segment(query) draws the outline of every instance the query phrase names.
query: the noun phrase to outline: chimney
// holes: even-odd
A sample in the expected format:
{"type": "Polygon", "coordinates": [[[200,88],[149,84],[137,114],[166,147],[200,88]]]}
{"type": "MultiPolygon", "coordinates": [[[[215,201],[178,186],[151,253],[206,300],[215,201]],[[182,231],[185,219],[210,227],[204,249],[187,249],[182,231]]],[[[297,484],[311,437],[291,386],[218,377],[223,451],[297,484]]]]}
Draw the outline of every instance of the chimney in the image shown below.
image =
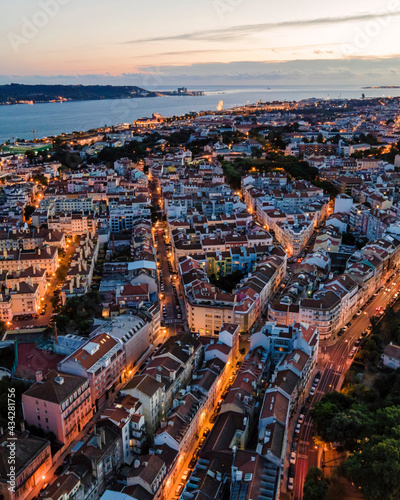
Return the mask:
{"type": "Polygon", "coordinates": [[[41,250],[39,247],[37,251],[38,255],[41,255],[41,250]]]}
{"type": "Polygon", "coordinates": [[[69,289],[71,294],[72,294],[74,290],[73,283],[73,277],[72,277],[69,284],[69,289]]]}
{"type": "Polygon", "coordinates": [[[54,323],[53,333],[54,339],[54,343],[57,344],[58,344],[58,334],[56,320],[54,323]]]}
{"type": "Polygon", "coordinates": [[[16,290],[19,291],[20,289],[20,284],[18,280],[16,283],[16,290]]]}
{"type": "Polygon", "coordinates": [[[99,432],[99,434],[102,446],[105,446],[106,442],[105,429],[103,428],[101,428],[99,432]]]}
{"type": "Polygon", "coordinates": [[[42,371],[37,371],[36,374],[36,382],[39,382],[43,380],[43,375],[42,371]]]}

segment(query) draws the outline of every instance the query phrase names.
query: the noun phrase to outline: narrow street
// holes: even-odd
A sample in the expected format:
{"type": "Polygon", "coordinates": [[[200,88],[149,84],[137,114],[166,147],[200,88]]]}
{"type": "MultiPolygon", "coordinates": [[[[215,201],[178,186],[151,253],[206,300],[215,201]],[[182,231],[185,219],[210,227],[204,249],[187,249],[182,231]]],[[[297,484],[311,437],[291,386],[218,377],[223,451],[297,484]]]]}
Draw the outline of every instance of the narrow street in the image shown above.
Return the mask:
{"type": "MultiPolygon", "coordinates": [[[[45,314],[39,314],[39,318],[35,319],[35,318],[28,320],[19,320],[13,319],[12,323],[9,326],[10,330],[20,330],[30,328],[48,326],[53,313],[53,309],[51,299],[56,288],[59,282],[57,277],[55,274],[47,277],[47,283],[48,283],[45,296],[41,299],[41,307],[46,307],[45,314]]],[[[75,252],[76,242],[72,241],[67,247],[65,256],[60,259],[60,265],[67,263],[71,255],[75,252]]]]}

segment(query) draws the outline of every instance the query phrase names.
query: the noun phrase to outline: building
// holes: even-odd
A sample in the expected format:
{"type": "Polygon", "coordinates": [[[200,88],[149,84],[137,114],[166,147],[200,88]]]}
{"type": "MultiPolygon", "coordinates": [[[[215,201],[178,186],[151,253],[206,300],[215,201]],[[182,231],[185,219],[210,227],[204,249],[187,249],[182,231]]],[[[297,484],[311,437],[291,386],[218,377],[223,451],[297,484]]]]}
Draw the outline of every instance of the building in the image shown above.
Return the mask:
{"type": "Polygon", "coordinates": [[[125,351],[121,342],[113,338],[106,333],[102,333],[93,337],[82,346],[68,356],[58,364],[59,370],[88,379],[91,389],[92,401],[98,409],[106,399],[109,392],[115,389],[115,387],[121,380],[122,375],[125,368],[125,351]]]}
{"type": "Polygon", "coordinates": [[[388,345],[387,345],[382,356],[382,363],[386,366],[393,369],[397,369],[400,368],[400,346],[394,345],[392,342],[388,345]]]}
{"type": "Polygon", "coordinates": [[[26,432],[19,433],[15,432],[16,443],[15,450],[15,464],[13,464],[14,470],[12,471],[8,460],[10,456],[11,446],[7,435],[0,438],[0,497],[6,500],[29,500],[32,496],[32,492],[37,487],[42,488],[46,483],[46,475],[52,465],[52,458],[50,446],[50,442],[45,439],[33,436],[26,432]],[[8,478],[13,479],[14,484],[8,484],[8,478]],[[11,472],[15,472],[15,479],[9,475],[11,472]],[[10,486],[14,487],[14,492],[10,491],[10,486]]]}
{"type": "Polygon", "coordinates": [[[36,381],[22,396],[22,403],[24,418],[28,425],[36,427],[47,433],[52,431],[59,442],[67,445],[72,442],[93,416],[93,408],[89,383],[86,378],[52,370],[47,376],[45,380],[36,381]]]}

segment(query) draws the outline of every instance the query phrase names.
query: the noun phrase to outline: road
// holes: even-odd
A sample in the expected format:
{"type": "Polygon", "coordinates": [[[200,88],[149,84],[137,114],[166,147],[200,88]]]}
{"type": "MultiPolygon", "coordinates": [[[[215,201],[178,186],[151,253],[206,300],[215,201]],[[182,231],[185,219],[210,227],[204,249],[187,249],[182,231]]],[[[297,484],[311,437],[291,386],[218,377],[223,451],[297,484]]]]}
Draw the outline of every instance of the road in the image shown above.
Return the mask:
{"type": "MultiPolygon", "coordinates": [[[[172,274],[169,269],[168,262],[170,259],[170,252],[164,240],[163,233],[162,234],[163,226],[161,223],[157,223],[155,237],[157,244],[157,256],[159,264],[159,270],[163,280],[164,290],[161,292],[160,299],[161,309],[165,305],[167,314],[164,319],[166,328],[169,336],[175,335],[180,330],[188,330],[185,317],[185,309],[182,298],[180,294],[180,290],[179,277],[172,274]],[[175,299],[173,291],[172,282],[175,282],[180,309],[181,318],[178,318],[178,312],[176,308],[178,303],[175,299]]],[[[161,310],[161,315],[163,314],[161,310]]]]}
{"type": "MultiPolygon", "coordinates": [[[[45,296],[42,298],[41,303],[42,306],[46,304],[46,309],[44,315],[39,315],[39,318],[35,319],[27,320],[17,320],[13,319],[10,326],[10,329],[23,329],[27,327],[44,326],[48,326],[50,320],[52,315],[53,311],[51,300],[54,291],[59,282],[57,277],[54,275],[47,277],[47,283],[48,283],[45,296]]],[[[75,252],[76,244],[74,243],[69,243],[66,252],[65,256],[60,260],[60,265],[68,262],[71,255],[75,252]]]]}
{"type": "MultiPolygon", "coordinates": [[[[384,287],[372,301],[363,308],[362,314],[354,319],[345,334],[337,339],[333,345],[325,346],[321,343],[320,350],[320,361],[325,367],[319,384],[310,405],[306,407],[305,418],[301,430],[298,444],[294,494],[294,500],[303,500],[303,487],[308,468],[314,466],[319,466],[320,451],[315,445],[313,438],[313,429],[311,415],[311,410],[315,405],[328,392],[340,389],[343,382],[344,375],[353,361],[349,357],[349,353],[354,345],[354,341],[366,330],[370,323],[370,319],[376,312],[377,307],[385,308],[400,290],[400,280],[395,278],[395,272],[393,276],[388,277],[384,287]]],[[[291,426],[295,425],[297,421],[293,420],[291,426]]],[[[289,430],[289,436],[294,435],[289,430]]]]}

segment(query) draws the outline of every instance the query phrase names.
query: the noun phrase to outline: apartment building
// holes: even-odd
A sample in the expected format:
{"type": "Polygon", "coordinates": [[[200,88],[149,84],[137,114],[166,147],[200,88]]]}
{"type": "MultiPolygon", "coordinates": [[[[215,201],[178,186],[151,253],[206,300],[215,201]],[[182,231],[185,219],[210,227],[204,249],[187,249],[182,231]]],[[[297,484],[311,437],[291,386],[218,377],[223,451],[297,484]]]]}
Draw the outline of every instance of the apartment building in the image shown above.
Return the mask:
{"type": "Polygon", "coordinates": [[[15,485],[14,492],[10,491],[10,484],[8,483],[10,470],[9,462],[10,454],[8,435],[5,435],[0,438],[0,495],[4,500],[29,500],[32,495],[32,491],[37,487],[43,487],[46,483],[47,474],[52,465],[52,456],[49,441],[29,434],[26,430],[25,432],[15,432],[13,437],[16,438],[17,446],[15,446],[15,485]]]}
{"type": "Polygon", "coordinates": [[[112,338],[108,333],[101,333],[94,336],[83,345],[59,363],[58,367],[60,371],[80,376],[88,379],[91,389],[92,402],[99,408],[106,399],[109,392],[115,389],[115,387],[121,379],[125,368],[126,359],[123,345],[119,340],[112,338]]]}
{"type": "Polygon", "coordinates": [[[86,378],[52,370],[47,376],[45,380],[39,380],[28,389],[22,396],[22,403],[24,418],[28,425],[36,427],[47,433],[52,431],[59,442],[66,446],[71,443],[91,419],[93,415],[93,407],[89,382],[86,378]]]}
{"type": "Polygon", "coordinates": [[[41,269],[45,271],[47,276],[52,276],[58,268],[59,264],[58,249],[55,247],[47,247],[43,248],[39,248],[31,250],[11,251],[4,250],[0,256],[0,268],[2,272],[7,271],[15,272],[24,268],[33,267],[41,269]]]}

